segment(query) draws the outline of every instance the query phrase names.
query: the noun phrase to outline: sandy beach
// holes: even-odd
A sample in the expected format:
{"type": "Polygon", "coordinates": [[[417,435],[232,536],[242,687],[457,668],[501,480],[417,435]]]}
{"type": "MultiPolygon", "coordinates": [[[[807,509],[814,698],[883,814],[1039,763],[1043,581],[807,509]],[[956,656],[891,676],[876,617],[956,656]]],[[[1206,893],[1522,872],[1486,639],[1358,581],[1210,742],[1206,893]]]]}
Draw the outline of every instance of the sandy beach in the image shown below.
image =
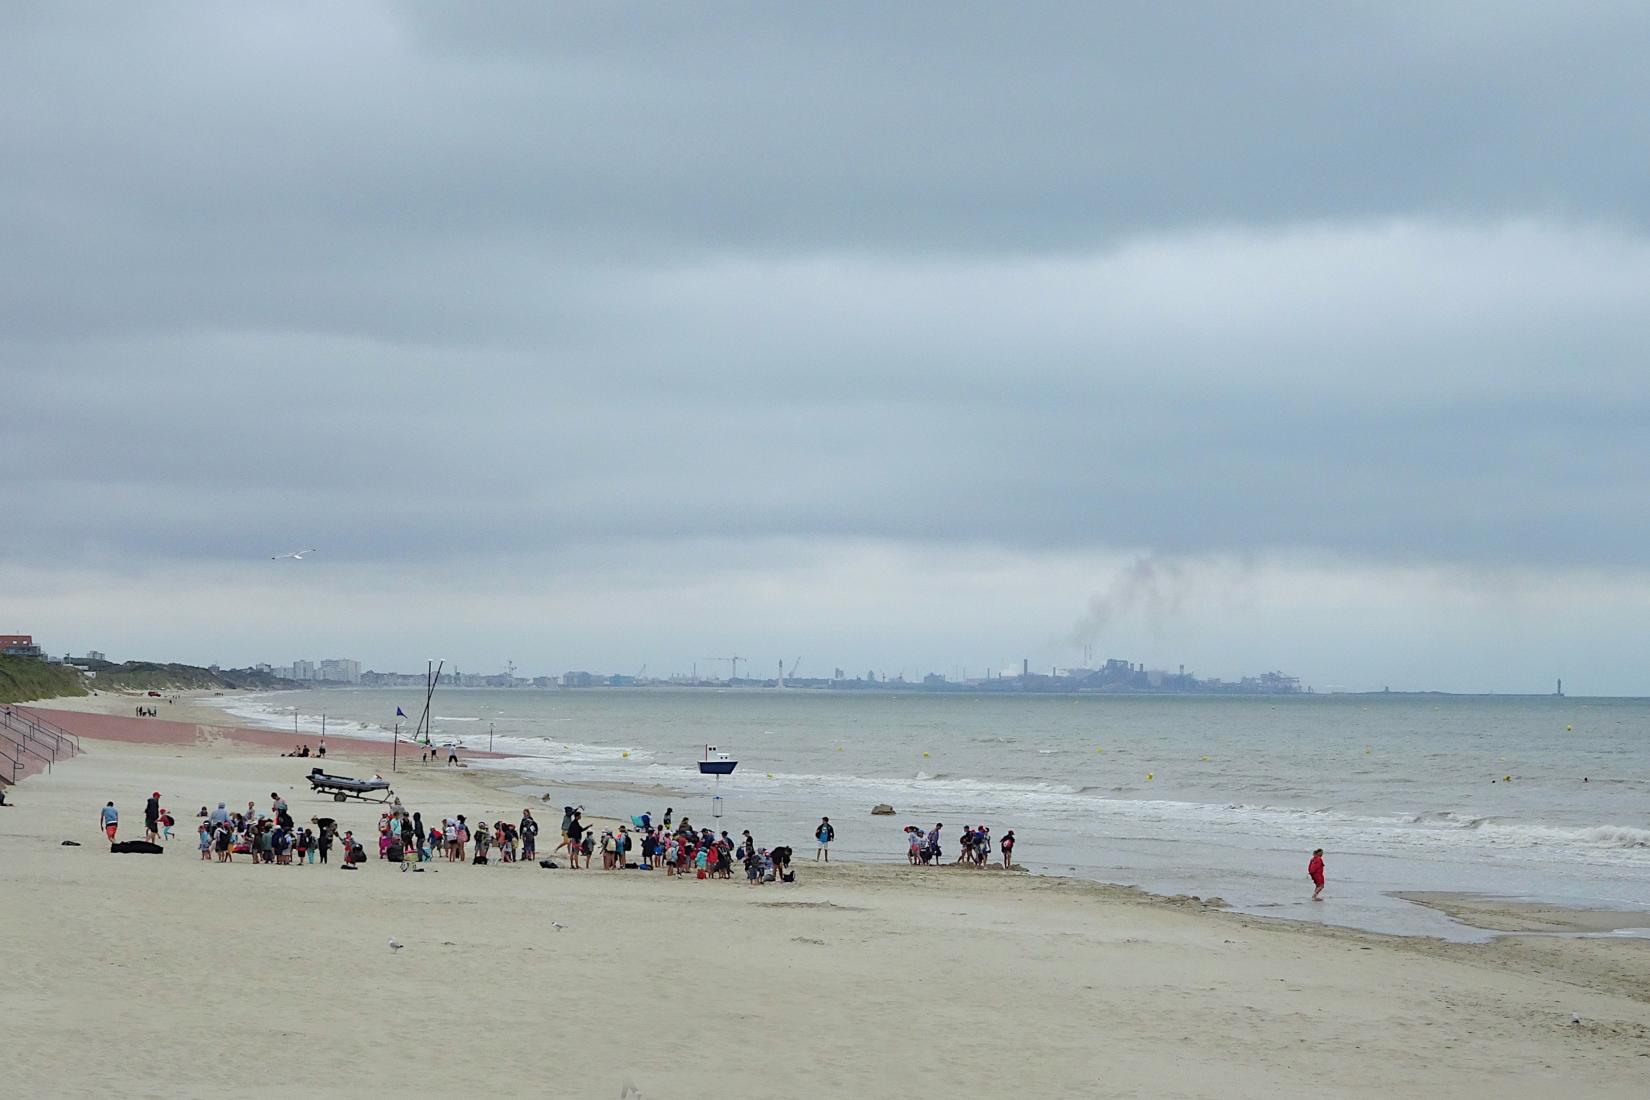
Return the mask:
{"type": "MultiPolygon", "coordinates": [[[[660,873],[434,863],[418,875],[375,860],[358,871],[200,862],[193,838],[198,808],[286,797],[300,822],[324,814],[370,836],[379,808],[316,797],[302,780],[312,761],[280,758],[292,739],[213,727],[209,708],[178,704],[161,720],[126,719],[133,701],[104,696],[72,704],[110,712],[81,756],[21,782],[0,814],[0,997],[11,1042],[6,1079],[15,1095],[258,1096],[617,1096],[628,1081],[651,1098],[1118,1096],[1643,1096],[1650,1072],[1650,941],[1624,938],[1507,937],[1481,946],[1396,938],[1252,918],[1123,889],[1012,873],[800,862],[797,884],[783,887],[673,879],[660,873]],[[96,826],[97,809],[113,798],[127,834],[141,835],[142,800],[154,789],[179,820],[178,836],[162,856],[110,855],[96,826]]],[[[498,790],[507,773],[416,766],[393,776],[401,800],[427,817],[520,815],[524,799],[498,790]]],[[[382,771],[386,746],[329,737],[329,770],[382,771]]],[[[1527,922],[1542,929],[1594,928],[1588,920],[1544,912],[1527,922]]],[[[551,848],[560,805],[534,802],[551,848]]],[[[1473,920],[1473,899],[1422,899],[1473,920]]]]}

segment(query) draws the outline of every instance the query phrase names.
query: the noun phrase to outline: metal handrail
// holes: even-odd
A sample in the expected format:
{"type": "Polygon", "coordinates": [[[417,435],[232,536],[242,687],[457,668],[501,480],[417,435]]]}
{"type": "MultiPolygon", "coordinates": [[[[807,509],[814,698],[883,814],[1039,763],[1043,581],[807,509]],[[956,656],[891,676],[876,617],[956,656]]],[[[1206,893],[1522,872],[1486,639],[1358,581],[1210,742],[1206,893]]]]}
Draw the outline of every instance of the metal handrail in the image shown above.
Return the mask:
{"type": "MultiPolygon", "coordinates": [[[[17,752],[28,752],[46,763],[49,773],[53,768],[61,747],[54,739],[36,734],[25,724],[11,719],[0,712],[0,734],[4,734],[7,741],[15,746],[17,752]],[[37,742],[46,749],[35,747],[37,742]]],[[[14,763],[17,756],[14,752],[14,763]]]]}
{"type": "Polygon", "coordinates": [[[78,737],[55,723],[41,717],[38,711],[13,705],[7,709],[12,713],[32,725],[41,732],[50,734],[59,742],[59,748],[64,741],[70,746],[72,754],[78,754],[81,750],[78,737]]]}
{"type": "Polygon", "coordinates": [[[9,755],[4,752],[4,745],[11,742],[0,741],[0,760],[10,760],[10,776],[0,776],[0,780],[14,786],[17,781],[17,774],[21,767],[21,756],[14,753],[9,755]]]}
{"type": "Polygon", "coordinates": [[[50,746],[51,760],[54,764],[59,756],[76,756],[82,751],[77,738],[55,725],[40,718],[32,712],[15,706],[9,706],[0,711],[0,723],[21,735],[27,740],[50,746]]]}
{"type": "MultiPolygon", "coordinates": [[[[37,757],[48,765],[48,771],[55,761],[54,757],[30,745],[31,738],[25,732],[19,737],[19,731],[9,728],[9,735],[5,738],[20,751],[30,753],[37,757]]],[[[0,729],[0,733],[7,732],[0,729]]]]}

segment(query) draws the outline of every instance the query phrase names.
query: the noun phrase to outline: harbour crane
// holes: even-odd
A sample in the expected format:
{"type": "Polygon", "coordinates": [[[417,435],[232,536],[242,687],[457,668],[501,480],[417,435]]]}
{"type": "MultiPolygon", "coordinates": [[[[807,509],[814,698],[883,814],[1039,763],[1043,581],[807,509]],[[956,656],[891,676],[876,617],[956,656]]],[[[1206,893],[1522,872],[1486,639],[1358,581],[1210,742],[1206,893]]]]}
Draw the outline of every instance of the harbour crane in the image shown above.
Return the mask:
{"type": "Polygon", "coordinates": [[[730,670],[729,681],[737,679],[737,666],[739,662],[748,659],[742,656],[728,656],[726,657],[701,657],[702,660],[722,662],[728,662],[730,666],[730,670]]]}

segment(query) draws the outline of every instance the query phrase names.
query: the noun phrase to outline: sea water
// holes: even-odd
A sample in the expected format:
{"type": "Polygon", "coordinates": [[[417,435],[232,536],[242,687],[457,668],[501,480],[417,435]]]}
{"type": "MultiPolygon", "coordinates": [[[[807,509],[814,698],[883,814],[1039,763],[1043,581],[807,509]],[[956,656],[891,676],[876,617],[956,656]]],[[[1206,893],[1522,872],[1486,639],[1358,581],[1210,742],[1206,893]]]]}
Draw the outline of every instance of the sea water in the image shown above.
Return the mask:
{"type": "MultiPolygon", "coordinates": [[[[835,858],[904,861],[904,826],[942,824],[947,861],[965,824],[989,824],[994,840],[1015,829],[1015,860],[1029,869],[1225,900],[1239,910],[1408,934],[1473,935],[1437,914],[1390,896],[1405,890],[1469,891],[1585,906],[1650,910],[1650,700],[1543,697],[1377,696],[1221,697],[972,695],[689,689],[486,690],[441,688],[434,697],[433,738],[505,753],[499,764],[559,785],[551,803],[577,802],[606,817],[673,811],[735,835],[749,827],[762,845],[789,843],[804,861],[814,856],[813,829],[828,814],[836,828],[835,858]],[[714,781],[696,770],[708,744],[740,761],[720,785],[722,818],[713,818],[714,781]],[[1325,902],[1311,903],[1305,864],[1316,847],[1325,848],[1329,882],[1325,902]],[[868,815],[877,802],[897,808],[893,818],[868,815]]],[[[242,719],[299,730],[312,741],[325,712],[329,733],[387,736],[398,705],[415,720],[423,707],[422,690],[327,689],[218,699],[242,719]]],[[[415,748],[402,766],[421,767],[415,748]]]]}

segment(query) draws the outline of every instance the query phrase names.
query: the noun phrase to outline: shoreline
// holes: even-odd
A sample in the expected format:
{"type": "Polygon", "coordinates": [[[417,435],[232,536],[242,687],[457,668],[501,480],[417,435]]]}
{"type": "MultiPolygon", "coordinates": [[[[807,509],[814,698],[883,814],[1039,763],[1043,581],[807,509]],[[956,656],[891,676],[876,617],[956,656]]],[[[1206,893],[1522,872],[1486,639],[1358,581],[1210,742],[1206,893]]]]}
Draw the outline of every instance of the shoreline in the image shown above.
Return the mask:
{"type": "MultiPolygon", "coordinates": [[[[1416,939],[1464,945],[1481,944],[1521,932],[1548,934],[1607,934],[1623,928],[1650,928],[1650,910],[1616,910],[1509,894],[1398,889],[1383,891],[1384,896],[1437,913],[1462,934],[1451,937],[1435,931],[1390,931],[1349,923],[1325,923],[1312,915],[1288,916],[1234,909],[1250,919],[1286,926],[1325,927],[1399,939],[1416,939]],[[1610,913],[1613,926],[1598,914],[1610,913]]],[[[234,725],[223,720],[236,718],[220,702],[266,692],[178,691],[165,698],[161,713],[174,713],[177,718],[137,718],[116,712],[146,698],[140,693],[112,693],[35,701],[17,706],[76,716],[63,723],[72,733],[83,727],[86,735],[138,742],[181,744],[221,740],[250,746],[291,749],[291,734],[274,727],[234,725]]],[[[645,796],[671,793],[667,786],[618,780],[552,779],[509,762],[534,759],[514,754],[464,748],[464,757],[486,762],[478,768],[431,767],[431,771],[461,771],[501,796],[561,803],[561,798],[543,798],[558,791],[577,802],[596,792],[645,796]]],[[[1168,891],[1066,873],[1049,866],[1015,864],[1016,873],[1124,891],[1172,902],[1198,902],[1203,895],[1168,891]]],[[[391,755],[388,731],[379,737],[328,733],[329,761],[346,752],[381,763],[391,755]]],[[[906,867],[905,861],[890,853],[886,858],[862,855],[852,861],[870,867],[906,867]]],[[[402,737],[402,775],[415,775],[426,770],[408,768],[408,750],[417,744],[402,737]]],[[[603,815],[603,823],[628,823],[628,817],[603,815]]],[[[1219,895],[1211,895],[1219,908],[1228,908],[1219,895]]]]}
{"type": "MultiPolygon", "coordinates": [[[[1319,928],[1398,941],[1415,940],[1454,946],[1477,946],[1522,933],[1558,934],[1597,934],[1650,927],[1650,911],[1604,909],[1487,893],[1444,891],[1390,891],[1389,896],[1436,911],[1462,927],[1487,934],[1475,940],[1453,940],[1427,933],[1392,933],[1260,913],[1231,912],[1244,919],[1282,928],[1319,928]]],[[[189,744],[221,742],[267,748],[285,747],[288,735],[272,728],[237,726],[198,719],[230,716],[211,701],[217,693],[175,692],[179,714],[189,720],[141,719],[113,713],[113,707],[144,696],[106,693],[97,697],[101,704],[92,710],[93,696],[43,700],[16,706],[77,715],[68,722],[100,731],[76,736],[144,744],[189,744]]],[[[463,773],[466,782],[482,784],[499,796],[556,802],[543,796],[554,791],[596,791],[642,795],[659,792],[659,786],[618,781],[548,779],[508,765],[512,754],[465,749],[466,756],[491,762],[481,769],[436,767],[437,774],[463,773]]],[[[1109,897],[1129,897],[1181,908],[1227,910],[1227,904],[1217,895],[1168,894],[1133,885],[1095,880],[1049,870],[1031,870],[1016,863],[1010,873],[1092,888],[1109,897]]],[[[330,757],[389,757],[389,742],[381,738],[328,734],[330,757]]],[[[842,859],[840,865],[898,869],[910,866],[891,855],[886,859],[842,859]]],[[[996,862],[979,871],[944,863],[917,871],[916,875],[957,872],[1002,874],[996,862]]],[[[602,813],[588,818],[603,825],[627,823],[629,818],[602,813]]],[[[429,775],[423,767],[394,775],[429,775]]]]}

